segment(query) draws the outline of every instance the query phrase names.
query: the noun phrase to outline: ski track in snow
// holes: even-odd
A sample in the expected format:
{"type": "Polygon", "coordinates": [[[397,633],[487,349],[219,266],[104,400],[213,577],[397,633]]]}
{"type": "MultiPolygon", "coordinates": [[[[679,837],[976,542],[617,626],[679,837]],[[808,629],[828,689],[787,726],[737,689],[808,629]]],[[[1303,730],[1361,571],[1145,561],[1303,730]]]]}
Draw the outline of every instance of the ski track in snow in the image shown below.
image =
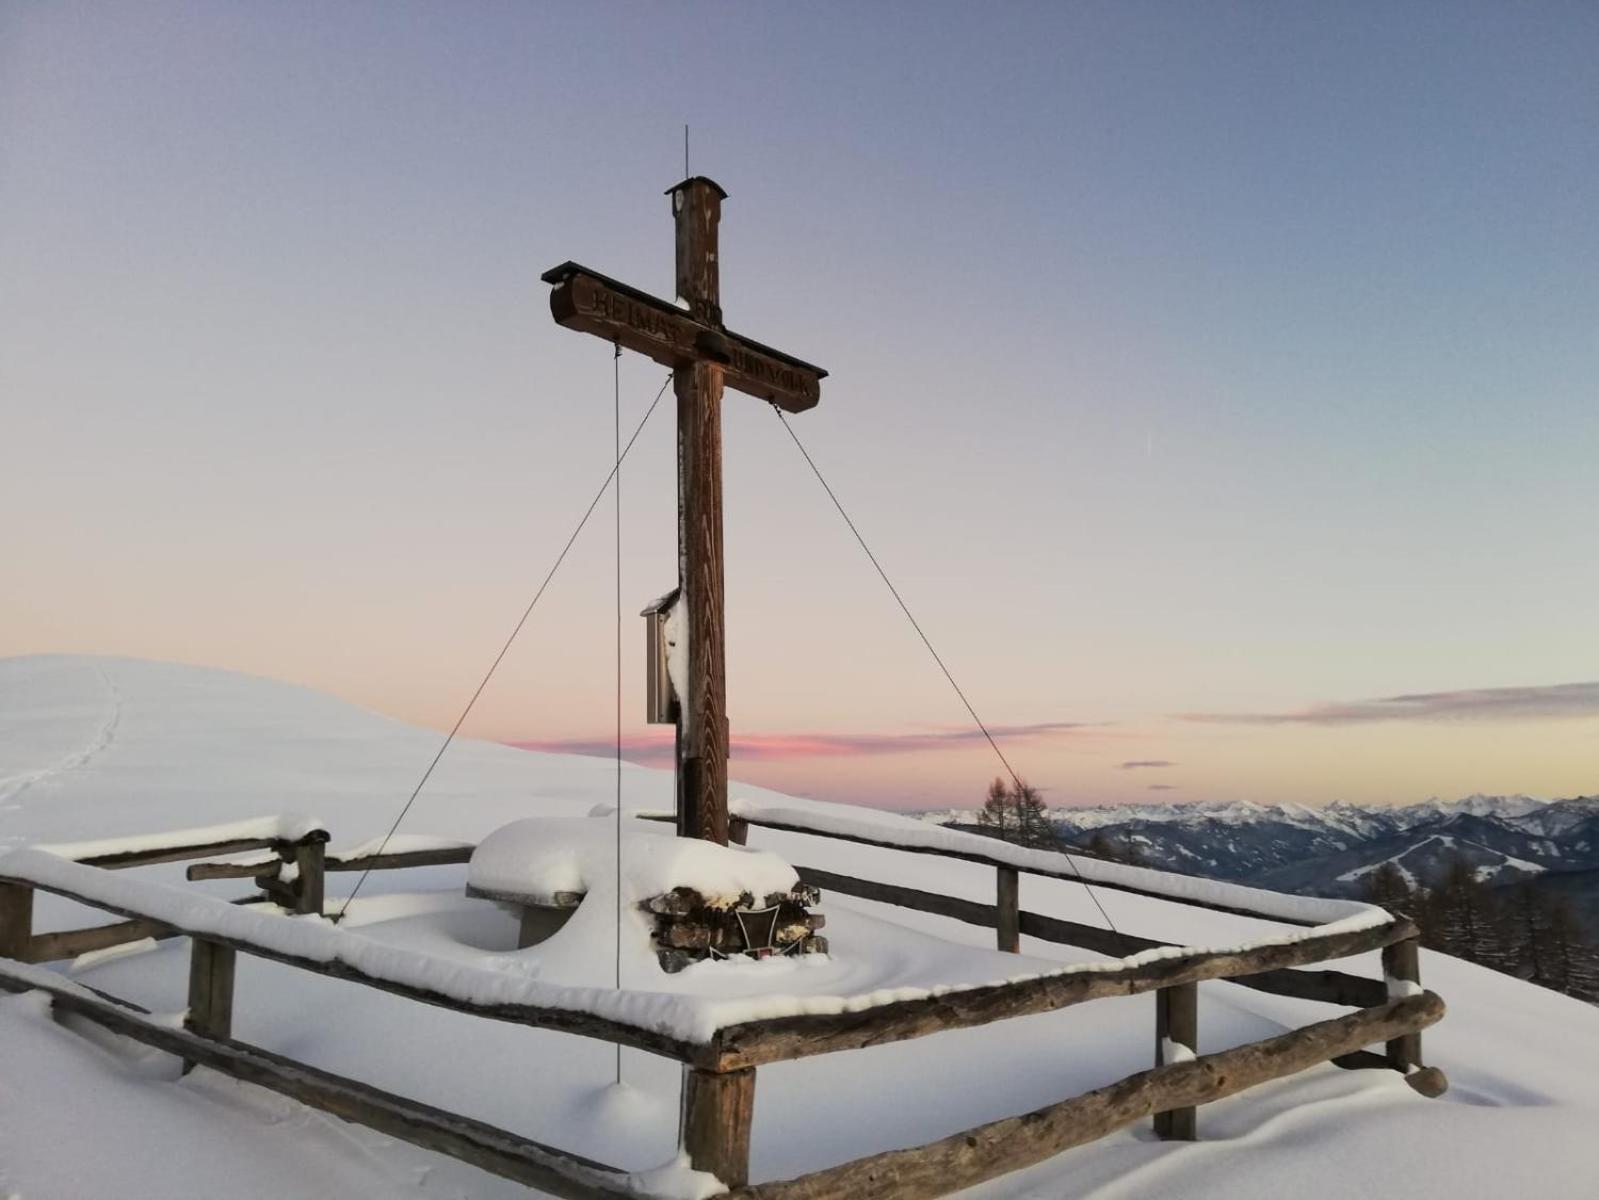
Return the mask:
{"type": "Polygon", "coordinates": [[[23,807],[16,802],[24,793],[39,783],[79,770],[89,765],[114,743],[123,712],[122,693],[102,668],[98,672],[110,703],[110,712],[89,745],[67,756],[55,764],[35,771],[23,773],[0,781],[0,811],[17,810],[23,807]]]}

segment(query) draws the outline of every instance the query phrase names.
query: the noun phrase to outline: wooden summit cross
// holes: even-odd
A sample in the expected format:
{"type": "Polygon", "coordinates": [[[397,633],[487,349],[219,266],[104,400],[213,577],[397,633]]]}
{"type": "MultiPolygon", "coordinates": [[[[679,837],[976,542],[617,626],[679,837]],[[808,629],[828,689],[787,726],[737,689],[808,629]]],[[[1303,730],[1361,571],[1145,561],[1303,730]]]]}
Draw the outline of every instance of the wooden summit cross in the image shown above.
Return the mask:
{"type": "Polygon", "coordinates": [[[569,261],[545,273],[541,280],[555,286],[549,301],[556,322],[644,354],[672,369],[677,404],[679,597],[688,639],[688,678],[677,708],[677,817],[679,834],[728,844],[727,776],[728,734],[725,683],[721,436],[721,401],[724,386],[764,399],[791,413],[816,406],[824,370],[725,329],[720,308],[718,230],[723,189],[709,178],[694,176],[669,189],[676,226],[676,305],[569,261]]]}

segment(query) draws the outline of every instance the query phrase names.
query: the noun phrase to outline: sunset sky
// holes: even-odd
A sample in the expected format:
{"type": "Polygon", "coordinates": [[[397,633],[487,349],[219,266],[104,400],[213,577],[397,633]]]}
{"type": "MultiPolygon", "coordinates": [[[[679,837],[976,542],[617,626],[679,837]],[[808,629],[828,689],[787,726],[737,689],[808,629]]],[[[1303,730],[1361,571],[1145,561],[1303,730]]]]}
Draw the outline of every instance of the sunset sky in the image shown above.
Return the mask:
{"type": "MultiPolygon", "coordinates": [[[[670,297],[674,251],[666,188],[683,175],[682,124],[692,125],[692,168],[724,185],[722,295],[729,326],[829,369],[820,407],[791,420],[1011,762],[1056,804],[1159,799],[1406,802],[1478,791],[1599,792],[1599,8],[1589,3],[988,5],[54,4],[0,6],[0,655],[77,651],[180,660],[299,681],[408,721],[448,729],[608,470],[614,445],[610,348],[552,324],[540,272],[568,258],[670,297]]],[[[766,405],[731,393],[724,408],[732,776],[823,798],[916,808],[976,803],[999,765],[766,405]]],[[[604,501],[465,729],[476,737],[609,754],[614,736],[614,515],[604,501]]],[[[622,473],[625,732],[631,755],[661,763],[661,730],[644,726],[641,607],[675,583],[672,407],[663,402],[622,473]]],[[[632,354],[622,360],[622,421],[631,429],[666,375],[632,354]]]]}

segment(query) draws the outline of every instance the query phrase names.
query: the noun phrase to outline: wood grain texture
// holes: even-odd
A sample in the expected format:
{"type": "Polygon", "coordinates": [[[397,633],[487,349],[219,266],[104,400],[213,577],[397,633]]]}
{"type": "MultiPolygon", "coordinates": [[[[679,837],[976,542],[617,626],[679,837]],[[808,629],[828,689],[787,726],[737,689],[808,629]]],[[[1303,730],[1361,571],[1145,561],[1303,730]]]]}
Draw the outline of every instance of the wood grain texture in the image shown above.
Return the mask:
{"type": "Polygon", "coordinates": [[[721,369],[698,361],[675,372],[680,456],[680,511],[681,585],[688,637],[689,677],[681,708],[683,793],[682,833],[724,845],[728,844],[723,521],[722,512],[721,369]]]}
{"type": "Polygon", "coordinates": [[[20,882],[0,882],[0,957],[30,962],[34,899],[34,890],[30,885],[20,882]]]}
{"type": "Polygon", "coordinates": [[[92,856],[76,860],[83,865],[114,869],[120,869],[265,849],[292,853],[292,843],[271,839],[242,838],[196,844],[177,844],[165,847],[116,852],[92,856]]]}
{"type": "Polygon", "coordinates": [[[162,940],[178,936],[177,932],[161,922],[144,919],[134,919],[111,924],[82,929],[34,935],[25,962],[42,963],[74,959],[80,955],[150,938],[162,940]]]}
{"type": "MultiPolygon", "coordinates": [[[[0,965],[0,989],[19,991],[42,990],[50,995],[54,1009],[72,1013],[135,1040],[228,1075],[267,1088],[342,1119],[458,1159],[492,1173],[570,1200],[619,1200],[639,1194],[627,1188],[620,1170],[519,1136],[230,1039],[215,1040],[153,1022],[139,1013],[64,986],[44,985],[12,975],[0,965]]],[[[182,1153],[182,1146],[173,1145],[172,1153],[182,1153]]]]}
{"type": "Polygon", "coordinates": [[[961,990],[836,1014],[807,1014],[725,1027],[716,1035],[717,1063],[723,1070],[879,1045],[1061,1008],[1108,996],[1130,995],[1176,985],[1259,973],[1375,950],[1404,933],[1403,927],[1384,925],[1370,929],[1313,936],[1294,943],[1261,946],[1239,952],[1198,951],[1117,969],[1061,974],[961,990]]]}
{"type": "Polygon", "coordinates": [[[907,887],[854,877],[811,867],[795,867],[796,871],[802,881],[821,890],[895,905],[946,917],[979,926],[994,928],[997,920],[995,906],[907,887]]]}
{"type": "MultiPolygon", "coordinates": [[[[1167,1046],[1174,1043],[1196,1054],[1198,1045],[1198,984],[1190,983],[1157,990],[1156,997],[1155,1063],[1157,1067],[1172,1065],[1168,1060],[1167,1046]]],[[[1197,1135],[1196,1107],[1190,1105],[1155,1112],[1154,1129],[1159,1139],[1174,1141],[1194,1141],[1197,1135]]]]}
{"type": "Polygon", "coordinates": [[[1020,953],[1019,874],[1014,868],[996,868],[996,893],[997,947],[1001,952],[1020,953]]]}
{"type": "Polygon", "coordinates": [[[215,1038],[231,1037],[236,954],[233,947],[206,939],[194,938],[191,945],[188,1004],[185,1026],[197,1035],[215,1038]]]}
{"type": "MultiPolygon", "coordinates": [[[[823,831],[780,821],[745,815],[744,819],[753,826],[784,832],[844,841],[914,854],[938,856],[998,868],[1012,865],[997,857],[977,851],[957,851],[944,848],[900,843],[887,838],[823,831]]],[[[1176,897],[1126,883],[1092,880],[1087,882],[1091,888],[1125,892],[1151,897],[1172,903],[1240,916],[1252,917],[1290,926],[1313,927],[1321,922],[1284,918],[1244,906],[1229,905],[1185,897],[1176,897]]],[[[1021,868],[1025,873],[1082,884],[1082,877],[1070,867],[1065,854],[1061,854],[1062,866],[1058,869],[1035,867],[1021,868]]]]}
{"type": "Polygon", "coordinates": [[[684,1074],[683,1147],[692,1167],[714,1175],[730,1188],[747,1185],[749,1177],[749,1152],[755,1093],[756,1073],[752,1068],[723,1073],[689,1070],[684,1074]]]}
{"type": "MultiPolygon", "coordinates": [[[[608,1018],[568,1010],[516,1004],[471,1004],[429,989],[374,977],[346,963],[321,961],[285,954],[243,939],[213,938],[246,953],[459,1011],[530,1026],[560,1030],[644,1050],[709,1070],[728,1070],[926,1036],[944,1029],[970,1027],[1012,1017],[1053,1010],[1105,996],[1136,994],[1182,983],[1257,974],[1372,950],[1414,934],[1414,926],[1403,922],[1347,933],[1314,936],[1287,945],[1268,945],[1237,953],[1196,952],[1113,970],[1050,976],[949,992],[939,996],[891,1003],[849,1013],[798,1015],[732,1026],[719,1031],[708,1043],[688,1042],[608,1018]]],[[[57,886],[39,884],[38,888],[133,919],[144,915],[57,886]]],[[[0,878],[0,883],[23,883],[28,881],[0,878]]],[[[965,902],[940,898],[953,907],[965,902]]]]}
{"type": "Polygon", "coordinates": [[[1404,1031],[1428,1026],[1442,1017],[1445,1005],[1435,994],[1428,993],[1368,1009],[1223,1052],[1135,1074],[1107,1087],[1019,1116],[988,1123],[927,1145],[874,1155],[793,1179],[736,1189],[728,1200],[929,1200],[1034,1164],[1168,1109],[1198,1106],[1314,1066],[1404,1031]]]}
{"type": "MultiPolygon", "coordinates": [[[[184,1019],[185,1028],[198,1036],[215,1039],[225,1039],[231,1037],[236,955],[232,947],[206,940],[192,939],[191,946],[188,997],[188,1010],[184,1019]]],[[[183,1070],[186,1075],[196,1065],[193,1059],[185,1059],[183,1070]]]]}
{"type": "MultiPolygon", "coordinates": [[[[461,846],[425,850],[346,857],[324,854],[323,866],[324,872],[352,872],[393,870],[469,863],[474,846],[461,846]]],[[[242,863],[206,862],[191,864],[186,871],[188,881],[255,877],[274,864],[269,861],[247,861],[242,863]]]]}
{"type": "MultiPolygon", "coordinates": [[[[802,880],[827,891],[914,909],[980,926],[996,927],[998,907],[902,886],[848,876],[802,865],[795,869],[802,880]]],[[[1388,997],[1382,981],[1331,970],[1280,969],[1227,978],[1225,982],[1268,993],[1353,1007],[1368,1007],[1383,1003],[1388,997]]],[[[1042,940],[1092,950],[1118,959],[1170,943],[1024,911],[1018,913],[1019,932],[1042,940]]]]}
{"type": "MultiPolygon", "coordinates": [[[[1420,942],[1418,936],[1395,941],[1383,949],[1382,960],[1385,978],[1394,982],[1391,986],[1396,994],[1403,991],[1406,984],[1420,986],[1420,942]]],[[[1411,1031],[1389,1041],[1386,1046],[1386,1055],[1392,1068],[1403,1073],[1422,1066],[1422,1049],[1420,1031],[1411,1031]]]]}
{"type": "MultiPolygon", "coordinates": [[[[613,1019],[575,1011],[524,1004],[492,1004],[469,1002],[426,988],[372,976],[354,966],[340,961],[323,961],[278,951],[243,938],[223,937],[201,931],[198,936],[227,945],[252,956],[377,989],[436,1006],[505,1022],[561,1031],[627,1046],[693,1065],[716,1068],[718,1059],[713,1045],[689,1042],[613,1019]]],[[[40,884],[35,887],[92,907],[131,918],[141,918],[143,914],[57,886],[40,884]]],[[[181,933],[192,934],[191,930],[173,926],[181,933]]],[[[19,881],[0,878],[0,883],[19,881]]]]}
{"type": "Polygon", "coordinates": [[[294,911],[300,915],[322,915],[324,909],[325,869],[325,842],[308,840],[298,844],[295,848],[293,861],[298,871],[292,885],[294,896],[294,911]]]}
{"type": "Polygon", "coordinates": [[[791,413],[805,412],[819,404],[820,382],[828,372],[725,328],[702,323],[674,305],[571,263],[548,274],[560,276],[549,302],[554,320],[563,327],[589,334],[644,355],[673,370],[700,359],[723,367],[725,387],[768,401],[791,413]]]}
{"type": "Polygon", "coordinates": [[[726,194],[714,182],[703,177],[693,177],[682,182],[671,191],[675,229],[676,295],[688,303],[690,313],[697,321],[714,326],[722,324],[719,272],[719,229],[721,202],[726,194]]]}

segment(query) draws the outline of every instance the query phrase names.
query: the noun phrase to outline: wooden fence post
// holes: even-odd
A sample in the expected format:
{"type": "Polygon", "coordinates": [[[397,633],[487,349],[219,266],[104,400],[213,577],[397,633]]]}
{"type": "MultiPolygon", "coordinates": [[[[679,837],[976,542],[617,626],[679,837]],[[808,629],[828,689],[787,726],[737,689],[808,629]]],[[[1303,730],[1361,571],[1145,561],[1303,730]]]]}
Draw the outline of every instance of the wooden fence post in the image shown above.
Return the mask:
{"type": "Polygon", "coordinates": [[[23,962],[31,962],[33,888],[25,884],[0,883],[0,956],[23,962]]]}
{"type": "Polygon", "coordinates": [[[729,839],[732,844],[743,845],[747,844],[749,825],[748,821],[742,818],[734,816],[729,818],[729,839]]]}
{"type": "MultiPolygon", "coordinates": [[[[1156,990],[1156,1065],[1161,1066],[1196,1056],[1198,1036],[1198,983],[1189,983],[1156,990]]],[[[1192,1141],[1196,1139],[1196,1109],[1190,1106],[1157,1113],[1154,1118],[1154,1130],[1161,1140],[1192,1141]]]]}
{"type": "Polygon", "coordinates": [[[998,948],[1001,952],[1020,953],[1019,871],[1009,867],[996,867],[996,880],[997,942],[998,948]]]}
{"type": "Polygon", "coordinates": [[[298,914],[311,914],[322,915],[324,910],[325,851],[328,835],[322,831],[316,831],[294,845],[294,860],[297,870],[293,885],[294,911],[298,914]]]}
{"type": "Polygon", "coordinates": [[[756,1076],[754,1067],[720,1073],[691,1068],[685,1071],[682,1128],[682,1144],[694,1169],[711,1173],[731,1190],[748,1185],[750,1140],[756,1076]]]}
{"type": "MultiPolygon", "coordinates": [[[[223,1039],[231,1037],[231,1031],[236,953],[233,947],[199,938],[191,938],[191,946],[188,1009],[184,1024],[190,1031],[207,1037],[223,1039]]],[[[185,1061],[184,1072],[188,1072],[195,1064],[185,1061]]]]}
{"type": "MultiPolygon", "coordinates": [[[[1389,999],[1393,1000],[1420,993],[1419,938],[1412,937],[1394,943],[1382,949],[1382,963],[1389,999]]],[[[1405,1074],[1422,1065],[1421,1034],[1417,1032],[1403,1035],[1386,1043],[1386,1056],[1390,1067],[1405,1074]]]]}

